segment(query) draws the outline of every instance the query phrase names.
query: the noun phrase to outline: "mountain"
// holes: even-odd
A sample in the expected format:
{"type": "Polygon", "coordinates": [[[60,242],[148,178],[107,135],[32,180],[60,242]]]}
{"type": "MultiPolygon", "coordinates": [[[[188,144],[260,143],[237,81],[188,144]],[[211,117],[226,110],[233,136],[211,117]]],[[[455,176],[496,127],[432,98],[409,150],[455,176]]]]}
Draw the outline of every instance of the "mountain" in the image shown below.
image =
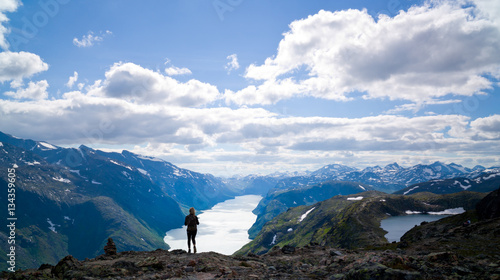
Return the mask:
{"type": "Polygon", "coordinates": [[[216,204],[235,196],[236,192],[228,187],[222,180],[209,174],[203,174],[180,168],[166,161],[157,158],[138,155],[125,150],[120,153],[109,153],[101,151],[96,151],[97,154],[135,168],[144,175],[148,177],[166,193],[177,201],[184,207],[188,208],[194,206],[201,210],[210,208],[216,204]]]}
{"type": "Polygon", "coordinates": [[[92,149],[83,145],[78,148],[62,148],[42,141],[26,140],[17,138],[0,132],[0,142],[8,143],[32,152],[41,156],[49,163],[67,167],[71,171],[77,173],[86,170],[93,170],[97,171],[94,160],[97,159],[122,167],[122,175],[126,178],[129,171],[138,172],[145,176],[145,178],[160,186],[165,193],[172,197],[184,207],[190,207],[195,205],[199,210],[208,209],[219,202],[226,200],[235,196],[236,191],[230,188],[221,180],[209,174],[203,174],[183,169],[161,159],[134,154],[125,150],[120,153],[106,152],[92,149]]]}
{"type": "MultiPolygon", "coordinates": [[[[334,246],[320,245],[313,241],[303,246],[277,245],[263,255],[252,254],[231,256],[222,255],[214,252],[190,254],[183,250],[168,251],[159,249],[147,252],[119,251],[115,254],[105,254],[92,259],[79,260],[71,256],[64,257],[55,265],[44,264],[37,269],[24,270],[13,273],[1,272],[0,277],[4,279],[216,279],[398,279],[479,279],[496,279],[498,274],[498,263],[500,252],[500,233],[500,219],[498,215],[499,196],[498,191],[489,195],[478,203],[476,209],[489,215],[479,215],[474,210],[415,227],[402,237],[402,242],[349,250],[334,246]],[[469,218],[472,223],[463,225],[469,218]]],[[[364,213],[368,209],[377,209],[375,204],[362,200],[373,199],[380,205],[388,200],[379,196],[398,197],[371,191],[364,194],[365,198],[349,202],[345,197],[340,201],[353,209],[344,215],[346,221],[353,221],[352,228],[360,229],[365,228],[366,232],[357,231],[352,234],[345,234],[345,239],[363,237],[359,240],[370,239],[370,234],[374,233],[369,223],[364,225],[356,224],[359,217],[356,212],[364,213]]],[[[301,206],[306,212],[299,217],[291,216],[300,225],[317,219],[316,209],[301,206]]],[[[433,197],[441,201],[466,199],[466,192],[460,194],[427,196],[425,203],[436,203],[433,197]]],[[[399,196],[399,203],[412,204],[409,197],[399,196]]],[[[337,213],[343,207],[335,203],[329,206],[337,207],[337,213]]],[[[338,231],[347,231],[349,225],[345,224],[338,231]]],[[[399,211],[397,198],[394,207],[390,210],[399,211]]],[[[299,228],[296,223],[291,233],[299,228]]],[[[476,200],[472,194],[468,199],[476,200]]],[[[331,209],[319,206],[323,210],[331,209]]]]}
{"type": "Polygon", "coordinates": [[[472,169],[461,166],[453,163],[447,164],[439,162],[428,165],[421,164],[410,167],[403,167],[395,163],[390,164],[384,167],[377,166],[367,167],[361,170],[343,165],[335,164],[325,166],[307,175],[286,178],[278,182],[275,188],[277,190],[302,187],[332,180],[358,182],[368,185],[377,190],[389,193],[399,190],[414,184],[424,182],[435,179],[447,179],[459,177],[473,176],[483,171],[485,167],[477,166],[472,169]]]}
{"type": "MultiPolygon", "coordinates": [[[[15,170],[16,182],[15,186],[16,222],[16,249],[18,253],[18,268],[38,266],[42,263],[54,263],[63,256],[70,254],[79,258],[93,257],[102,252],[103,243],[109,236],[114,239],[119,250],[149,250],[169,247],[162,241],[166,231],[182,226],[184,219],[184,209],[189,206],[194,206],[199,210],[207,209],[218,202],[232,197],[234,192],[225,186],[222,181],[210,175],[206,175],[179,168],[165,161],[138,155],[125,151],[121,153],[106,153],[83,146],[76,148],[63,148],[44,142],[19,139],[0,132],[0,170],[15,170]]],[[[8,172],[1,172],[0,177],[0,195],[1,207],[7,209],[8,172]]],[[[0,269],[5,269],[6,249],[4,245],[0,259],[2,263],[0,269]]],[[[7,242],[8,234],[3,229],[0,233],[0,240],[7,242]]],[[[2,218],[7,219],[5,210],[2,218]]]]}
{"type": "Polygon", "coordinates": [[[253,213],[257,215],[256,221],[248,231],[251,239],[255,237],[265,223],[271,220],[291,207],[294,207],[302,205],[310,205],[337,195],[347,195],[366,191],[372,189],[368,186],[360,183],[336,181],[330,181],[315,185],[297,189],[285,190],[281,191],[271,192],[259,202],[258,206],[254,209],[253,213]]]}
{"type": "Polygon", "coordinates": [[[496,189],[500,186],[500,168],[494,168],[492,169],[483,169],[478,175],[477,172],[469,173],[469,177],[460,177],[449,179],[436,179],[412,185],[394,193],[396,194],[412,194],[420,192],[430,192],[439,194],[454,193],[466,190],[478,192],[490,192],[496,189]]]}
{"type": "Polygon", "coordinates": [[[422,193],[410,196],[387,194],[376,191],[370,191],[347,196],[339,195],[312,205],[306,205],[290,208],[265,224],[254,240],[234,254],[241,255],[252,253],[257,254],[265,253],[275,246],[282,247],[286,245],[297,247],[313,244],[350,249],[365,247],[382,246],[388,242],[384,236],[386,232],[380,228],[380,221],[389,215],[394,216],[406,215],[406,211],[431,212],[438,212],[446,209],[462,207],[466,210],[474,209],[475,205],[486,195],[482,193],[464,192],[454,194],[440,195],[428,193],[422,193]]]}
{"type": "Polygon", "coordinates": [[[276,186],[276,184],[282,180],[289,178],[302,176],[306,176],[311,173],[307,171],[303,172],[293,171],[295,172],[277,172],[267,175],[253,174],[245,176],[236,176],[224,179],[224,183],[225,183],[239,190],[243,194],[249,194],[265,196],[268,192],[276,186]]]}
{"type": "Polygon", "coordinates": [[[453,252],[457,254],[481,257],[477,259],[495,255],[498,263],[500,252],[500,217],[500,188],[488,194],[477,204],[475,208],[464,213],[447,217],[431,223],[424,223],[419,226],[414,228],[407,232],[401,237],[401,243],[397,246],[409,252],[414,252],[425,253],[434,248],[438,248],[441,251],[453,252]]]}

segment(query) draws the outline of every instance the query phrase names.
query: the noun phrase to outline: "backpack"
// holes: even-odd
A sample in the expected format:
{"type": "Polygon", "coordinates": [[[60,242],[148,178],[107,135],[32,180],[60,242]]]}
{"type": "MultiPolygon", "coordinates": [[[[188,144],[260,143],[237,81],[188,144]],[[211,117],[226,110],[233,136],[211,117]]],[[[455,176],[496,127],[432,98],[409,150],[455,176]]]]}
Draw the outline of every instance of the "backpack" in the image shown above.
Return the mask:
{"type": "Polygon", "coordinates": [[[196,216],[192,215],[188,215],[187,218],[188,222],[187,220],[187,230],[196,230],[197,228],[196,216]]]}

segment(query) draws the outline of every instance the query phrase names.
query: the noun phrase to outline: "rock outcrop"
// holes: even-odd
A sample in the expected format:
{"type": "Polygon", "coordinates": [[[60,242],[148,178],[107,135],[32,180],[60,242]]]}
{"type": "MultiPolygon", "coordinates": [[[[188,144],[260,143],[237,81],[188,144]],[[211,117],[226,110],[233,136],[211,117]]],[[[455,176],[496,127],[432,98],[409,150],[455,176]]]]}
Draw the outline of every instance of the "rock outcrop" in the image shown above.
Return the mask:
{"type": "Polygon", "coordinates": [[[362,250],[356,251],[311,245],[300,248],[276,248],[261,256],[254,255],[237,257],[222,255],[214,252],[195,254],[189,254],[182,250],[167,251],[160,249],[148,252],[121,252],[113,256],[103,255],[91,260],[77,261],[70,257],[65,258],[53,268],[45,266],[37,270],[30,270],[2,275],[9,279],[101,279],[105,278],[116,279],[500,279],[499,256],[482,256],[468,257],[449,251],[409,254],[405,251],[392,249],[380,250],[362,250]]]}

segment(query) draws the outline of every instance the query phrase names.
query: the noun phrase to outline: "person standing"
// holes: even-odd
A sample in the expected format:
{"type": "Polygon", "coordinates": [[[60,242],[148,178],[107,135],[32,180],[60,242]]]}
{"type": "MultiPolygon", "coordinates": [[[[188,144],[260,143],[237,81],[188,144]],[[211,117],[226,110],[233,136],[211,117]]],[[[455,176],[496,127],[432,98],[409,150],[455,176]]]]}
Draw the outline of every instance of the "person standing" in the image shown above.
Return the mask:
{"type": "Polygon", "coordinates": [[[196,247],[196,243],[195,239],[197,232],[197,225],[199,225],[199,221],[196,215],[195,214],[195,210],[192,206],[189,210],[190,214],[185,217],[185,224],[187,227],[188,248],[188,253],[191,253],[191,240],[193,244],[194,253],[196,253],[197,252],[196,247]]]}

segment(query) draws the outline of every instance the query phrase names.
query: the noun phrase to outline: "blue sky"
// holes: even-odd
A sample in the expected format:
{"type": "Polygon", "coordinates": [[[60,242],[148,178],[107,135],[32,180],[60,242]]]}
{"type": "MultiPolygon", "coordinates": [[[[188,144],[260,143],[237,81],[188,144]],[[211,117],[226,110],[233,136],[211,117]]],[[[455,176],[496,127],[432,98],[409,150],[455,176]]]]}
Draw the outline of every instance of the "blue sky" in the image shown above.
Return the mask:
{"type": "Polygon", "coordinates": [[[318,169],[325,164],[338,163],[359,167],[396,162],[405,165],[441,161],[472,165],[500,166],[500,101],[500,4],[491,0],[461,1],[417,1],[395,0],[371,1],[253,1],[247,0],[103,1],[48,0],[36,1],[0,0],[0,130],[19,137],[42,140],[61,146],[77,146],[83,144],[96,148],[117,150],[126,149],[142,154],[160,157],[180,166],[201,172],[225,175],[318,169]]]}

